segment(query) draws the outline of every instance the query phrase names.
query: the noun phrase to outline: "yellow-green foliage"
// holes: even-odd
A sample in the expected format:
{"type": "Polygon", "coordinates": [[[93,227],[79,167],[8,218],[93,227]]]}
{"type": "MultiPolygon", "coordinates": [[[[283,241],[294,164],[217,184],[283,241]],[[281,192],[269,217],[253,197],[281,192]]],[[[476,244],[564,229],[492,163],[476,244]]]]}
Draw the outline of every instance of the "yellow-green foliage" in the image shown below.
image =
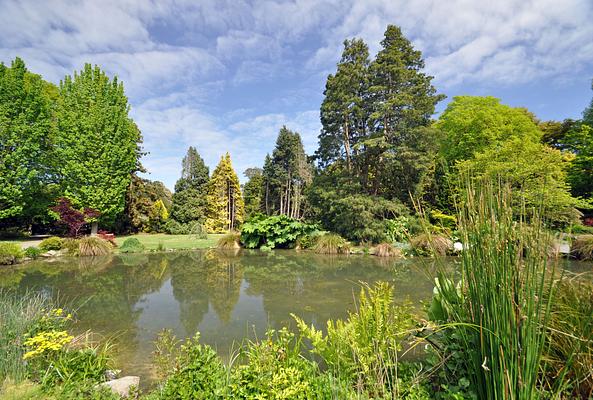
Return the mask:
{"type": "Polygon", "coordinates": [[[244,203],[238,178],[232,166],[229,153],[226,153],[221,159],[214,171],[208,185],[207,191],[208,217],[206,221],[206,227],[210,233],[222,233],[232,230],[239,229],[244,219],[244,203]]]}
{"type": "Polygon", "coordinates": [[[23,251],[18,243],[2,242],[4,243],[0,243],[0,265],[9,265],[14,264],[18,262],[22,259],[24,255],[23,251]]]}
{"type": "Polygon", "coordinates": [[[103,239],[96,237],[84,237],[79,240],[79,256],[96,256],[109,254],[112,250],[112,245],[107,241],[103,239]]]}
{"type": "Polygon", "coordinates": [[[373,249],[372,254],[379,257],[401,257],[402,253],[400,249],[396,247],[389,243],[382,243],[378,245],[373,249]]]}
{"type": "Polygon", "coordinates": [[[320,254],[350,254],[350,244],[343,238],[339,235],[334,233],[329,233],[324,235],[317,237],[315,244],[313,247],[313,252],[320,254]]]}
{"type": "Polygon", "coordinates": [[[80,242],[79,239],[71,238],[65,238],[63,242],[62,249],[66,250],[66,251],[68,255],[77,256],[79,255],[79,246],[80,242]]]}
{"type": "Polygon", "coordinates": [[[43,241],[39,244],[39,248],[45,251],[54,250],[58,250],[62,249],[63,243],[63,239],[60,238],[55,236],[54,236],[41,240],[43,241]]]}
{"type": "Polygon", "coordinates": [[[393,302],[393,289],[387,282],[379,282],[374,287],[362,286],[359,298],[358,311],[350,312],[347,320],[327,321],[327,334],[307,324],[297,316],[293,316],[302,335],[311,341],[314,353],[322,357],[329,369],[368,389],[382,393],[388,390],[397,362],[397,353],[401,350],[404,339],[408,337],[414,325],[414,321],[410,305],[396,306],[393,302]]]}

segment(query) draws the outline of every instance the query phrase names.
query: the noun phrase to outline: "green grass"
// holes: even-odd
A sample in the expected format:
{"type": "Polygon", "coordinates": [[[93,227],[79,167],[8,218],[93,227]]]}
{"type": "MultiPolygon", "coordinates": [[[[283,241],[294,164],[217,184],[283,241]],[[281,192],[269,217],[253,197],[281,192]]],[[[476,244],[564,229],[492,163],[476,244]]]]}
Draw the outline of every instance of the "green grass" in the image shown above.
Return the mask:
{"type": "Polygon", "coordinates": [[[159,234],[136,234],[138,235],[122,236],[116,237],[116,242],[119,248],[127,238],[133,237],[139,240],[141,244],[145,247],[147,251],[159,249],[159,244],[165,249],[173,249],[177,250],[188,249],[203,249],[216,247],[218,241],[224,234],[209,234],[206,239],[200,239],[195,235],[181,235],[159,234]]]}

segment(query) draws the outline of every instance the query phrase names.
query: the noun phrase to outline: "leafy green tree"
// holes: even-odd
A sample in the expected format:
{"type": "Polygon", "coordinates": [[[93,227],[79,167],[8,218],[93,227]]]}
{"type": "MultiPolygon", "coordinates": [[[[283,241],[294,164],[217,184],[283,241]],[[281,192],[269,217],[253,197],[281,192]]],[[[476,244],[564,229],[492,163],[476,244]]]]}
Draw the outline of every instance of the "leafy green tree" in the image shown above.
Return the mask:
{"type": "Polygon", "coordinates": [[[312,171],[303,147],[300,135],[283,126],[280,130],[272,156],[264,163],[263,175],[265,190],[264,198],[266,211],[269,215],[274,214],[279,214],[298,219],[303,216],[305,203],[304,192],[305,187],[312,181],[312,171]]]}
{"type": "Polygon", "coordinates": [[[564,226],[578,220],[579,212],[575,209],[581,203],[571,196],[569,186],[567,182],[566,171],[572,157],[558,150],[537,142],[515,137],[503,142],[496,146],[492,146],[477,154],[472,158],[458,163],[457,167],[459,179],[485,179],[489,181],[502,181],[510,185],[515,190],[522,194],[516,198],[521,202],[515,204],[518,215],[522,206],[538,210],[553,226],[564,226]]]}
{"type": "Polygon", "coordinates": [[[86,64],[80,73],[75,72],[73,76],[66,76],[60,85],[60,94],[57,143],[56,148],[57,156],[60,161],[57,171],[64,195],[72,200],[75,206],[89,207],[98,210],[101,214],[101,223],[112,224],[124,212],[126,192],[130,184],[132,173],[142,169],[139,161],[142,154],[140,146],[142,139],[139,129],[128,115],[130,107],[122,84],[116,77],[111,79],[97,66],[86,64]]]}
{"type": "Polygon", "coordinates": [[[54,174],[51,166],[53,142],[55,133],[55,119],[54,106],[56,91],[54,86],[43,81],[41,77],[28,71],[22,59],[16,58],[9,67],[0,63],[0,224],[18,220],[22,223],[41,221],[47,217],[47,210],[53,199],[55,187],[51,185],[54,180],[54,174]]]}
{"type": "Polygon", "coordinates": [[[182,171],[181,178],[176,182],[171,211],[171,217],[176,221],[180,223],[185,224],[197,221],[203,224],[206,219],[207,209],[207,186],[209,179],[209,169],[205,164],[202,158],[194,147],[189,147],[187,153],[182,162],[182,171]]]}
{"type": "Polygon", "coordinates": [[[533,115],[523,108],[515,108],[501,104],[499,99],[493,97],[457,96],[447,107],[436,124],[437,128],[443,131],[445,135],[442,145],[441,151],[446,161],[453,165],[455,161],[470,159],[476,154],[510,139],[515,138],[532,142],[540,142],[543,133],[537,126],[533,115]]]}
{"type": "Polygon", "coordinates": [[[556,121],[547,121],[541,122],[537,125],[543,133],[542,139],[542,143],[561,150],[565,150],[564,139],[568,133],[578,125],[577,121],[570,119],[566,119],[562,122],[556,121]]]}
{"type": "MultiPolygon", "coordinates": [[[[582,122],[588,126],[593,128],[593,100],[592,98],[590,105],[585,110],[584,109],[582,122]]],[[[593,83],[592,85],[592,90],[593,88],[593,83]]]]}
{"type": "Polygon", "coordinates": [[[576,196],[584,198],[593,198],[593,127],[583,124],[579,127],[571,130],[563,139],[562,143],[568,150],[576,155],[568,170],[568,180],[572,189],[572,193],[576,196]]]}
{"type": "Polygon", "coordinates": [[[219,233],[235,229],[239,229],[244,219],[244,205],[238,178],[232,166],[230,155],[227,153],[221,159],[214,171],[208,185],[207,191],[208,217],[206,221],[206,226],[209,231],[219,233]]]}
{"type": "Polygon", "coordinates": [[[250,217],[263,211],[261,208],[263,196],[264,187],[263,170],[260,168],[248,168],[243,174],[248,178],[248,182],[243,185],[243,194],[246,218],[249,219],[250,217]]]}

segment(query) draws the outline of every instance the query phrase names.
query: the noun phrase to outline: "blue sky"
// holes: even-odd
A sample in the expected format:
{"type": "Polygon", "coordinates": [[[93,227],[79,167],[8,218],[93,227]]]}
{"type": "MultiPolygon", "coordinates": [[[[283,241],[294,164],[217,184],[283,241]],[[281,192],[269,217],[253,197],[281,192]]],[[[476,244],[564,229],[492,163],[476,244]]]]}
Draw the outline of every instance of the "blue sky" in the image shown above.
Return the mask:
{"type": "Polygon", "coordinates": [[[7,63],[16,56],[22,57],[31,70],[56,83],[65,75],[90,62],[123,79],[132,108],[131,114],[143,132],[145,150],[150,153],[142,160],[152,180],[161,180],[171,189],[179,176],[181,160],[188,146],[195,145],[212,170],[224,152],[229,151],[239,176],[248,167],[261,166],[265,154],[272,151],[277,132],[283,124],[301,133],[307,152],[315,151],[320,126],[319,109],[326,76],[334,71],[345,38],[362,37],[375,54],[387,24],[398,24],[424,55],[428,72],[434,76],[436,89],[448,97],[439,110],[455,95],[494,95],[510,105],[527,107],[541,119],[578,118],[592,97],[593,57],[593,0],[449,0],[308,0],[286,1],[199,0],[151,1],[114,0],[68,1],[24,1],[0,0],[0,61],[7,63]]]}

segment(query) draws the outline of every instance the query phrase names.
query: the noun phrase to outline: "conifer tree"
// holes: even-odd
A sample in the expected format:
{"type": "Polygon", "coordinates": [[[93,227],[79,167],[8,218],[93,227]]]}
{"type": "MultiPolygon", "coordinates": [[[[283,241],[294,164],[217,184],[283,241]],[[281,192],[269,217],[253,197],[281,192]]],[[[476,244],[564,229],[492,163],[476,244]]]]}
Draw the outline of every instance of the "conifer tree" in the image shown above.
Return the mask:
{"type": "Polygon", "coordinates": [[[208,215],[206,222],[207,229],[211,232],[220,233],[231,230],[239,229],[244,219],[244,204],[238,177],[232,166],[231,159],[228,152],[221,159],[214,171],[208,185],[207,193],[208,215]]]}
{"type": "Polygon", "coordinates": [[[175,183],[175,192],[171,209],[171,217],[176,221],[180,223],[185,224],[196,221],[203,223],[205,221],[207,212],[207,186],[209,178],[209,169],[206,165],[196,149],[190,146],[182,162],[182,171],[181,178],[175,183]]]}
{"type": "Polygon", "coordinates": [[[280,131],[271,158],[267,159],[263,171],[266,207],[267,214],[281,214],[298,219],[302,217],[305,204],[303,190],[312,181],[312,170],[305,153],[300,135],[283,126],[280,131]]]}
{"type": "Polygon", "coordinates": [[[243,192],[246,218],[258,213],[262,212],[262,203],[264,187],[263,170],[260,168],[248,168],[243,174],[249,179],[243,188],[243,192]]]}

